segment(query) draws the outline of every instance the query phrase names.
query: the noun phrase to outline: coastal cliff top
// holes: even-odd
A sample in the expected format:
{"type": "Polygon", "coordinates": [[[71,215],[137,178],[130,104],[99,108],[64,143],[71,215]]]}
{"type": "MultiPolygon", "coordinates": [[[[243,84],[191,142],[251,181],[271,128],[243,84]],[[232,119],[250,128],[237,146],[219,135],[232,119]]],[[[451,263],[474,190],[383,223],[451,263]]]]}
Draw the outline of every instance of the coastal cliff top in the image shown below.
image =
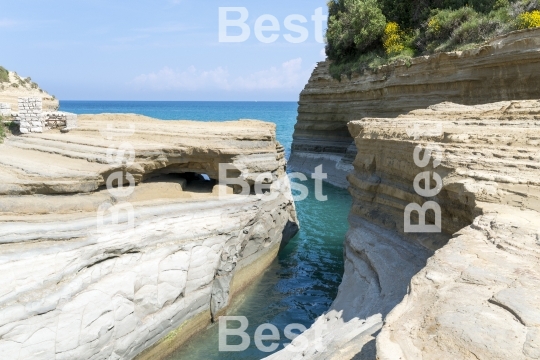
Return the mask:
{"type": "MultiPolygon", "coordinates": [[[[301,102],[303,97],[316,94],[333,93],[344,93],[351,90],[360,91],[368,91],[393,85],[395,86],[411,82],[417,85],[427,82],[435,83],[452,80],[455,82],[462,81],[466,78],[474,78],[475,72],[468,69],[474,67],[482,68],[498,58],[500,62],[513,66],[527,61],[537,63],[540,44],[540,27],[512,32],[498,36],[473,48],[457,51],[442,52],[414,57],[406,60],[400,59],[373,69],[366,69],[360,72],[353,72],[350,77],[343,75],[338,81],[333,77],[329,69],[333,61],[329,60],[321,61],[314,70],[310,79],[301,94],[301,102]]],[[[489,102],[487,96],[484,102],[489,102]]]]}
{"type": "Polygon", "coordinates": [[[59,107],[59,101],[52,95],[51,95],[44,90],[29,77],[21,77],[15,72],[7,70],[0,66],[0,103],[10,103],[12,111],[18,111],[18,98],[23,97],[38,97],[43,99],[43,110],[57,110],[59,107]]]}
{"type": "Polygon", "coordinates": [[[539,187],[540,135],[540,100],[525,100],[523,101],[509,101],[473,106],[461,105],[447,102],[431,106],[426,109],[416,110],[396,118],[367,118],[349,123],[349,130],[358,143],[359,139],[419,143],[433,142],[445,148],[443,164],[446,168],[445,184],[452,186],[459,182],[476,182],[474,193],[486,192],[479,198],[491,203],[499,203],[502,199],[521,208],[540,211],[539,187]],[[486,189],[494,186],[498,189],[495,193],[486,189]]]}
{"type": "Polygon", "coordinates": [[[0,215],[28,214],[68,213],[80,211],[95,211],[100,202],[112,198],[106,188],[107,178],[113,173],[122,171],[125,187],[130,183],[126,174],[131,174],[137,186],[129,201],[145,201],[159,199],[204,198],[215,194],[213,187],[219,175],[219,163],[227,163],[237,169],[227,176],[242,176],[251,184],[258,174],[265,172],[280,176],[286,172],[283,147],[276,141],[275,124],[252,120],[245,120],[224,122],[164,121],[132,114],[81,115],[78,122],[79,127],[66,133],[53,130],[40,134],[32,134],[21,136],[9,135],[0,147],[0,215]],[[206,180],[201,179],[203,174],[207,176],[206,180]]]}

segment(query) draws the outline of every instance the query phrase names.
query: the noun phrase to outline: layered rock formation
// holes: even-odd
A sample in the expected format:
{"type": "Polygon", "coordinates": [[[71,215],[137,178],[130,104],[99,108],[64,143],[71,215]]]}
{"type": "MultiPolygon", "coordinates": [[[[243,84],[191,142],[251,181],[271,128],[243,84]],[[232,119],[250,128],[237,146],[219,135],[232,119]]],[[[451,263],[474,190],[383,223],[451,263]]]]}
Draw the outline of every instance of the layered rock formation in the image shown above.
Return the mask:
{"type": "MultiPolygon", "coordinates": [[[[358,149],[353,172],[348,176],[353,203],[349,221],[351,226],[345,241],[345,274],[336,299],[328,313],[320,317],[304,336],[311,341],[308,347],[301,348],[302,340],[270,358],[277,359],[487,359],[540,359],[540,266],[540,101],[510,101],[476,106],[467,106],[444,103],[392,119],[368,118],[350,123],[349,128],[358,149]],[[428,201],[435,201],[441,208],[441,233],[405,233],[405,208],[412,203],[423,205],[428,201]],[[441,191],[428,197],[420,196],[414,186],[417,175],[425,171],[430,173],[430,187],[441,191]],[[421,167],[414,160],[414,148],[433,148],[432,159],[421,167]],[[436,188],[436,173],[442,180],[442,188],[436,188]]],[[[435,223],[435,212],[428,211],[428,223],[435,223]]],[[[418,223],[418,214],[413,212],[413,223],[418,223]]],[[[417,154],[420,160],[426,155],[425,150],[417,154]]],[[[419,187],[426,188],[425,182],[419,181],[419,187]]]]}
{"type": "Polygon", "coordinates": [[[328,173],[328,181],[342,187],[347,187],[346,175],[351,171],[356,150],[347,128],[347,122],[367,117],[393,117],[414,110],[446,101],[471,105],[507,100],[532,99],[540,98],[540,28],[512,33],[496,39],[477,49],[413,58],[410,64],[402,63],[382,67],[376,71],[354,76],[349,80],[345,76],[339,81],[332,78],[328,71],[329,61],[319,63],[305,88],[300,95],[298,120],[295,129],[291,157],[289,163],[291,169],[312,173],[315,167],[322,164],[328,173]]]}
{"type": "Polygon", "coordinates": [[[256,121],[213,123],[159,121],[135,115],[108,115],[80,116],[79,127],[66,134],[53,130],[47,133],[8,137],[0,148],[0,292],[0,359],[131,359],[147,349],[141,358],[160,358],[225,310],[230,299],[260,273],[274,258],[282,242],[286,242],[297,230],[296,214],[285,173],[284,151],[275,138],[275,125],[256,121]],[[220,162],[237,168],[228,177],[243,176],[251,185],[256,174],[268,172],[283,181],[274,200],[266,201],[254,195],[235,195],[225,187],[227,195],[218,197],[219,186],[212,179],[217,179],[220,162]],[[131,183],[137,184],[131,190],[126,186],[131,183]]]}

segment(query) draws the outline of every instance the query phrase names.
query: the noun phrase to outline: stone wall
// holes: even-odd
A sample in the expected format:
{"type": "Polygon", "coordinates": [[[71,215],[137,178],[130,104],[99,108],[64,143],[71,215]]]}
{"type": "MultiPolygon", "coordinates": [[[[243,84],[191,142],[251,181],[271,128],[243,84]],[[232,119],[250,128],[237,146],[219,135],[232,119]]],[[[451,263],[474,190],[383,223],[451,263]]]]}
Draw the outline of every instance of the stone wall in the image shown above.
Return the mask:
{"type": "Polygon", "coordinates": [[[540,29],[532,29],[509,34],[496,39],[479,48],[461,52],[443,53],[413,59],[410,64],[401,63],[381,67],[376,71],[355,75],[350,79],[343,77],[340,81],[333,79],[329,72],[329,61],[319,63],[300,96],[297,124],[294,132],[291,158],[289,162],[289,168],[312,173],[315,166],[323,164],[329,182],[347,188],[346,175],[351,172],[356,149],[347,128],[347,122],[368,117],[394,117],[419,108],[423,108],[446,101],[469,105],[473,105],[498,101],[540,98],[540,29]]]}
{"type": "Polygon", "coordinates": [[[39,133],[43,132],[44,124],[44,118],[42,110],[42,100],[39,98],[19,98],[18,102],[19,110],[16,120],[18,122],[20,131],[22,134],[33,133],[39,133]]]}
{"type": "MultiPolygon", "coordinates": [[[[40,133],[49,129],[64,128],[71,129],[77,127],[77,115],[75,114],[64,112],[43,112],[42,103],[42,98],[19,98],[19,112],[14,116],[19,125],[20,131],[22,134],[33,133],[40,133]]],[[[8,113],[12,113],[10,109],[8,113]]]]}
{"type": "Polygon", "coordinates": [[[10,116],[11,114],[11,108],[10,104],[6,103],[0,103],[0,116],[10,116]]]}

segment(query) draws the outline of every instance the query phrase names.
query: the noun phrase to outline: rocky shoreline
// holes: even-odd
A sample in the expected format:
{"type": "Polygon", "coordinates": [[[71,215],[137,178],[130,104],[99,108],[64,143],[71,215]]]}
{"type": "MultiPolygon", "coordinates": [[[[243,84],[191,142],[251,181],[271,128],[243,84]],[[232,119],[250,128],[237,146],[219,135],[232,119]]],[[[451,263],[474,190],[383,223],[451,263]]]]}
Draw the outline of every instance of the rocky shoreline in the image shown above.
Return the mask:
{"type": "MultiPolygon", "coordinates": [[[[321,343],[322,347],[310,346],[299,354],[293,341],[290,351],[284,350],[273,355],[269,359],[459,359],[538,359],[540,355],[540,313],[538,285],[540,278],[540,223],[540,168],[539,164],[540,100],[503,102],[476,106],[467,106],[445,103],[392,119],[367,118],[349,123],[349,128],[358,149],[353,172],[348,176],[353,203],[349,219],[350,227],[345,243],[345,274],[337,297],[328,313],[320,317],[304,335],[314,344],[321,343]],[[425,198],[417,194],[413,186],[420,169],[413,160],[415,146],[437,145],[441,150],[441,163],[430,162],[424,170],[438,173],[444,182],[438,195],[425,198]],[[439,235],[404,232],[404,210],[409,203],[424,204],[434,200],[442,210],[442,231],[439,235]],[[419,135],[411,132],[415,124],[425,129],[441,128],[438,135],[419,135]]],[[[434,221],[434,214],[428,213],[428,220],[434,221]]]]}
{"type": "MultiPolygon", "coordinates": [[[[540,81],[537,69],[540,65],[540,29],[532,29],[502,36],[476,49],[413,59],[411,63],[383,66],[380,70],[335,81],[328,73],[328,62],[319,63],[301,95],[290,163],[292,169],[308,172],[322,163],[332,184],[349,189],[353,199],[345,245],[345,271],[338,295],[328,312],[320,317],[302,336],[311,344],[306,348],[300,339],[267,359],[491,359],[540,359],[540,295],[536,287],[540,279],[539,264],[540,158],[539,147],[540,81]],[[441,211],[441,233],[421,234],[405,232],[405,210],[410,203],[422,205],[429,201],[439,204],[441,211]],[[417,175],[426,170],[441,177],[441,187],[436,195],[420,196],[414,186],[417,175]],[[423,170],[413,161],[415,146],[436,145],[442,152],[440,164],[431,163],[423,170]]],[[[436,214],[427,211],[427,223],[436,223],[436,214]]],[[[420,217],[413,212],[413,223],[420,217]]],[[[437,187],[432,178],[430,188],[437,187]]]]}
{"type": "Polygon", "coordinates": [[[78,126],[67,134],[54,130],[41,134],[8,137],[0,147],[0,268],[3,274],[0,298],[0,357],[14,359],[62,359],[133,358],[142,353],[164,356],[225,310],[231,298],[260,274],[276,255],[281,243],[286,243],[299,228],[294,205],[286,180],[275,200],[265,202],[254,195],[233,195],[231,189],[225,198],[217,199],[218,186],[212,180],[218,178],[218,164],[226,163],[243,171],[250,185],[259,173],[268,172],[283,180],[285,176],[284,150],[275,138],[275,125],[256,121],[205,123],[184,121],[166,122],[135,115],[104,114],[79,117],[78,126]],[[122,174],[114,186],[118,192],[112,194],[105,186],[109,177],[117,173],[122,174]],[[110,209],[126,203],[132,206],[133,228],[129,228],[130,212],[120,207],[116,214],[110,209]],[[122,192],[117,183],[129,184],[131,178],[136,185],[132,194],[122,192]],[[134,149],[134,158],[127,162],[120,150],[134,149]],[[210,181],[196,174],[208,175],[210,181]]]}

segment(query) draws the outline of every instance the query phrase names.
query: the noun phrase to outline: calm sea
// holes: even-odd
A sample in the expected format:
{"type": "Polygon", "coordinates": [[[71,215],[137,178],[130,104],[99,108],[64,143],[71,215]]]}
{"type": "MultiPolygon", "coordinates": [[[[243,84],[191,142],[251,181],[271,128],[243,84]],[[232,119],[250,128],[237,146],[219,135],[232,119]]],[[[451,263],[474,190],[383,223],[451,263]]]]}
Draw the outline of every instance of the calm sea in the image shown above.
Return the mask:
{"type": "MultiPolygon", "coordinates": [[[[265,323],[274,324],[280,331],[282,345],[288,341],[282,334],[285,326],[294,322],[309,327],[316,318],[327,310],[336,295],[343,271],[343,242],[347,226],[347,217],[351,204],[350,195],[344,190],[324,184],[324,192],[329,201],[319,202],[312,196],[296,204],[301,227],[299,234],[281,251],[278,257],[260,278],[243,293],[227,315],[247,316],[250,325],[246,331],[252,337],[258,325],[265,323]]],[[[110,113],[135,113],[165,120],[181,120],[219,121],[243,119],[256,119],[277,123],[277,137],[289,155],[297,112],[297,102],[179,102],[61,101],[61,110],[81,114],[110,113]]],[[[171,356],[169,360],[260,359],[270,354],[258,351],[253,342],[248,349],[239,353],[218,352],[218,326],[212,325],[171,356]]],[[[315,186],[311,180],[304,183],[308,187],[313,195],[315,186]]],[[[229,342],[234,344],[234,338],[229,342]]]]}

